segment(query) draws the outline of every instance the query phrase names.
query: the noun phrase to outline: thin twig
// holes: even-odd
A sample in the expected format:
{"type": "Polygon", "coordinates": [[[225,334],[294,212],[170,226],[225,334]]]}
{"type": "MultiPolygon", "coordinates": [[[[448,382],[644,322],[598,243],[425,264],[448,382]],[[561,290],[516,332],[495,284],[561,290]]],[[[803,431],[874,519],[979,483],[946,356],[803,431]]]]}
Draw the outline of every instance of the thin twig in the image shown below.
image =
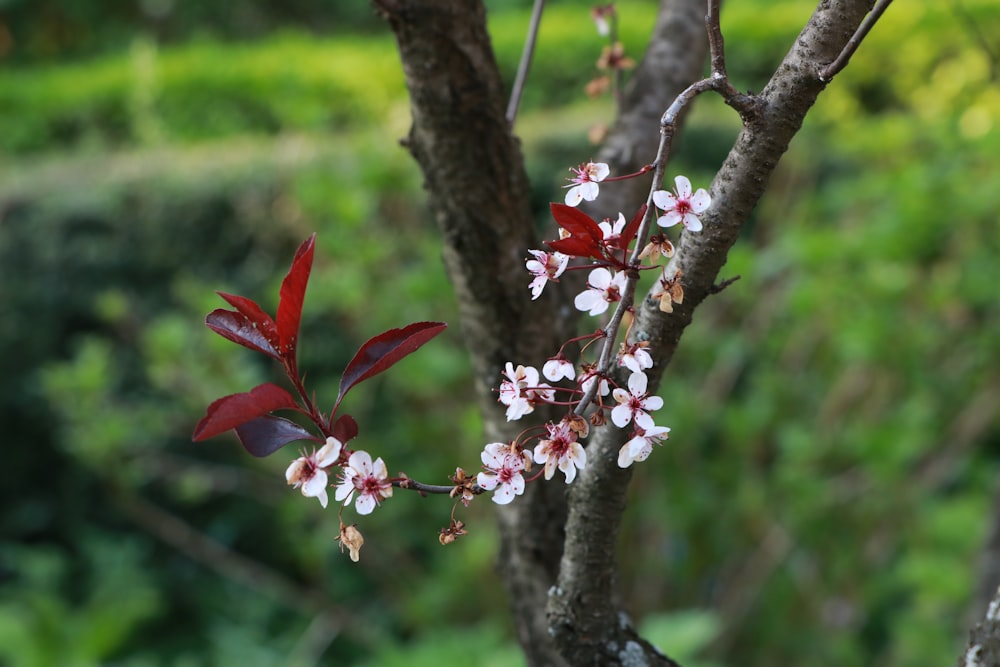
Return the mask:
{"type": "Polygon", "coordinates": [[[828,82],[847,65],[850,59],[861,43],[893,0],[879,0],[872,10],[858,28],[834,61],[821,70],[818,74],[820,81],[828,82]]]}
{"type": "Polygon", "coordinates": [[[537,35],[544,6],[544,0],[535,0],[529,25],[528,33],[511,93],[506,113],[506,120],[512,126],[514,125],[523,91],[526,84],[527,75],[530,68],[537,40],[537,35]]]}
{"type": "Polygon", "coordinates": [[[735,276],[724,280],[712,286],[712,287],[709,291],[710,294],[717,294],[721,292],[735,282],[742,278],[739,274],[735,276]]]}
{"type": "MultiPolygon", "coordinates": [[[[650,165],[654,172],[646,203],[647,209],[636,236],[636,244],[629,259],[629,266],[638,267],[640,256],[655,215],[653,195],[661,186],[680,114],[687,105],[697,96],[708,91],[715,91],[721,95],[727,104],[739,112],[744,122],[751,118],[759,102],[757,98],[743,94],[733,87],[727,76],[724,49],[724,42],[720,25],[720,0],[707,0],[706,28],[708,32],[712,70],[712,76],[693,83],[678,95],[661,117],[661,136],[655,160],[650,165]]],[[[598,380],[593,383],[581,399],[573,413],[583,415],[591,404],[599,391],[600,378],[610,372],[611,363],[619,329],[625,314],[633,306],[640,272],[636,269],[628,272],[624,291],[608,324],[604,328],[605,336],[597,364],[598,380]]]]}

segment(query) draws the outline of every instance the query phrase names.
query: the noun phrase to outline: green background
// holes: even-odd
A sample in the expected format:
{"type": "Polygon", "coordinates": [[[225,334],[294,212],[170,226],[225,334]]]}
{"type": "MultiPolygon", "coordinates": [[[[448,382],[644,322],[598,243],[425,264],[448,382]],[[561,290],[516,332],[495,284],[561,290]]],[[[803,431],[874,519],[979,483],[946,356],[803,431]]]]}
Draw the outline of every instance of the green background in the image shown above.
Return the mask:
{"type": "MultiPolygon", "coordinates": [[[[322,405],[333,404],[340,372],[361,342],[380,331],[417,320],[458,321],[416,167],[396,140],[408,131],[407,100],[391,35],[365,3],[6,0],[0,4],[0,405],[5,457],[0,473],[0,663],[15,666],[291,665],[428,666],[464,661],[487,667],[521,665],[494,565],[497,545],[488,501],[458,512],[472,532],[446,549],[436,539],[452,508],[449,500],[399,493],[359,524],[367,540],[359,565],[338,552],[336,513],[286,487],[282,474],[295,451],[253,460],[229,435],[194,445],[189,435],[210,400],[278,377],[278,369],[207,331],[203,314],[223,304],[214,290],[250,295],[273,312],[279,285],[298,242],[318,231],[316,264],[304,312],[300,362],[322,405]]],[[[823,93],[722,272],[743,278],[701,307],[661,388],[672,439],[637,469],[622,534],[624,600],[650,638],[687,665],[925,665],[953,663],[976,613],[977,560],[989,531],[1000,440],[1000,173],[999,7],[991,0],[893,4],[849,66],[823,93]]],[[[353,390],[344,407],[361,425],[359,445],[421,481],[444,482],[457,464],[476,471],[481,440],[459,328],[455,326],[391,371],[353,390]]],[[[611,120],[612,104],[582,94],[602,45],[584,3],[549,4],[518,130],[524,143],[540,227],[571,166],[592,157],[587,130],[611,120]]],[[[812,10],[810,1],[732,1],[722,13],[732,78],[739,88],[760,90],[812,10]]],[[[715,99],[701,98],[668,170],[706,187],[739,128],[736,116],[715,99]]],[[[528,2],[488,2],[498,61],[511,81],[527,25],[528,2]]],[[[624,0],[618,4],[625,49],[638,58],[651,28],[654,3],[624,0]]]]}

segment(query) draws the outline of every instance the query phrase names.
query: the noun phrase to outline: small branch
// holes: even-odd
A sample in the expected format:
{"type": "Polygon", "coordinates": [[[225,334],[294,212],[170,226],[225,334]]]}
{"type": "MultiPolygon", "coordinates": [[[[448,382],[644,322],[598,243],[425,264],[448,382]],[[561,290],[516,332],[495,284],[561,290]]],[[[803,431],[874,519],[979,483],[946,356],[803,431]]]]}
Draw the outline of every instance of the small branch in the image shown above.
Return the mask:
{"type": "Polygon", "coordinates": [[[738,275],[731,278],[726,279],[712,286],[709,290],[709,294],[718,294],[735,282],[742,278],[738,275]]]}
{"type": "Polygon", "coordinates": [[[506,111],[506,119],[512,127],[515,121],[521,98],[526,82],[528,72],[530,68],[537,41],[537,35],[544,6],[544,0],[535,0],[529,25],[528,33],[506,111]]]}
{"type": "Polygon", "coordinates": [[[711,56],[711,66],[713,76],[727,77],[723,37],[720,24],[720,10],[721,0],[708,0],[708,13],[705,18],[711,56]]]}
{"type": "Polygon", "coordinates": [[[861,43],[893,0],[879,0],[875,6],[855,32],[835,60],[824,68],[819,71],[818,76],[821,81],[828,82],[847,65],[850,59],[861,43]]]}

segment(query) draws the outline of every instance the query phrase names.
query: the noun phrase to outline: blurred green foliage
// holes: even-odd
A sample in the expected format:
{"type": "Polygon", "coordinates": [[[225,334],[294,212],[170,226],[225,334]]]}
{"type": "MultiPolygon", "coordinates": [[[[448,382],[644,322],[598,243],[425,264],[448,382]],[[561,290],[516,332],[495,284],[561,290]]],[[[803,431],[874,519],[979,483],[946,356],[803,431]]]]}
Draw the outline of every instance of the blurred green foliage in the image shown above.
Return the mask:
{"type": "MultiPolygon", "coordinates": [[[[253,460],[229,437],[194,445],[189,433],[209,401],[276,376],[276,369],[202,328],[204,313],[223,305],[212,290],[246,294],[271,309],[295,245],[316,229],[317,259],[304,310],[302,364],[321,402],[333,402],[340,372],[361,341],[387,328],[425,319],[457,320],[414,164],[394,140],[407,132],[407,105],[390,35],[348,3],[236,4],[228,24],[208,2],[101,6],[105,20],[83,35],[66,29],[98,14],[98,3],[6,3],[1,21],[16,44],[0,74],[0,346],[0,414],[7,442],[0,521],[0,661],[16,665],[439,665],[443,657],[472,654],[481,665],[521,665],[492,565],[496,550],[487,502],[459,513],[473,532],[445,550],[434,539],[451,508],[443,499],[394,498],[361,524],[367,543],[357,566],[337,552],[334,515],[286,488],[281,475],[293,452],[253,460]]],[[[1000,34],[1000,11],[988,0],[892,8],[846,70],[828,87],[781,166],[723,273],[743,277],[701,309],[660,389],[674,439],[637,471],[623,534],[622,593],[651,639],[689,665],[908,665],[952,662],[962,642],[976,575],[973,565],[987,528],[1000,428],[999,195],[996,190],[1000,108],[992,35],[1000,34]]],[[[361,440],[398,471],[442,482],[457,464],[475,470],[481,442],[458,326],[383,376],[354,390],[345,406],[361,423],[361,440]]],[[[519,130],[525,140],[541,223],[566,167],[589,157],[586,128],[607,119],[608,103],[581,95],[600,47],[585,9],[557,2],[547,12],[519,130]]],[[[812,2],[727,3],[723,22],[736,85],[758,91],[807,16],[812,2]]],[[[739,127],[731,112],[715,100],[699,100],[670,171],[707,183],[739,127]]],[[[511,78],[526,27],[526,3],[492,2],[490,19],[501,68],[511,78]]],[[[634,54],[649,32],[653,2],[620,2],[623,41],[634,54]]]]}

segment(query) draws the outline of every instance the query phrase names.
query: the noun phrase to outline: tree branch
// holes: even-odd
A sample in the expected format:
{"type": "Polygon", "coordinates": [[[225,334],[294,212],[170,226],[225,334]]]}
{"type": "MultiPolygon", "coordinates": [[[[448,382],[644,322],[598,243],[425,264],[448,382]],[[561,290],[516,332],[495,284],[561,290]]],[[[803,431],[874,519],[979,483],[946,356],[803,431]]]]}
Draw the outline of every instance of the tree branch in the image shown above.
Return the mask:
{"type": "MultiPolygon", "coordinates": [[[[840,54],[870,8],[870,2],[845,0],[821,2],[754,106],[754,114],[744,116],[745,126],[711,186],[712,206],[704,217],[704,230],[698,234],[683,234],[675,256],[665,273],[683,272],[685,299],[668,315],[649,299],[635,306],[637,320],[630,337],[636,341],[650,341],[656,364],[647,374],[652,387],[657,386],[696,307],[715,290],[715,280],[741,227],[764,192],[767,181],[824,85],[816,73],[840,54]]],[[[588,447],[588,465],[571,488],[566,540],[558,585],[551,590],[548,611],[555,640],[571,664],[593,664],[597,655],[599,664],[624,664],[626,650],[640,652],[648,664],[673,664],[638,637],[613,604],[616,542],[631,472],[617,467],[617,450],[624,444],[625,434],[619,428],[596,428],[588,447]]],[[[669,111],[664,116],[665,122],[677,116],[669,111]]]]}
{"type": "MultiPolygon", "coordinates": [[[[566,306],[566,285],[554,284],[535,302],[530,301],[524,263],[528,248],[539,247],[529,198],[530,192],[520,149],[505,115],[506,98],[486,29],[485,10],[481,1],[425,0],[374,0],[374,4],[395,33],[409,93],[413,123],[406,143],[422,170],[430,208],[441,231],[445,264],[457,298],[463,330],[476,379],[476,390],[488,442],[512,441],[520,427],[507,422],[493,392],[505,362],[539,364],[572,334],[579,313],[566,306]]],[[[565,489],[556,484],[531,484],[519,501],[497,512],[501,539],[499,569],[510,598],[517,635],[531,665],[554,667],[565,665],[551,644],[543,612],[546,592],[554,581],[561,552],[566,506],[565,489]]],[[[534,413],[543,421],[556,413],[540,409],[534,413]]]]}
{"type": "Polygon", "coordinates": [[[525,43],[508,104],[506,114],[507,121],[513,126],[515,121],[521,97],[526,84],[527,77],[533,57],[537,40],[537,35],[544,6],[544,0],[535,0],[529,24],[528,34],[525,43]]]}

